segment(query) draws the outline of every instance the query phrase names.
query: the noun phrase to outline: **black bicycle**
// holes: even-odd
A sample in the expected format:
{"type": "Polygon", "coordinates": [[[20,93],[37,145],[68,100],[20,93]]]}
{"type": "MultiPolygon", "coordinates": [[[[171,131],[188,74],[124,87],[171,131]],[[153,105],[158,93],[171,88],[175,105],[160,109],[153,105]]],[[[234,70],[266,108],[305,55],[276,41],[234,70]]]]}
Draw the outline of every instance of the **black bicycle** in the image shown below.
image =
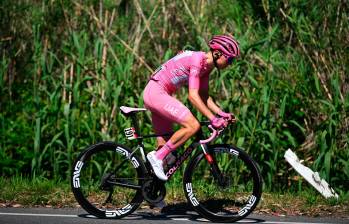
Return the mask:
{"type": "MultiPolygon", "coordinates": [[[[143,139],[147,138],[158,137],[158,135],[141,135],[136,116],[137,112],[147,110],[142,108],[134,108],[122,106],[120,110],[127,118],[131,118],[133,127],[125,129],[125,134],[128,140],[137,139],[137,147],[131,149],[126,146],[112,142],[101,142],[90,146],[79,155],[73,167],[72,176],[72,190],[78,203],[89,213],[100,218],[122,218],[134,212],[144,200],[153,205],[164,199],[166,195],[165,183],[157,178],[145,156],[143,139]]],[[[202,127],[209,127],[212,131],[211,135],[207,140],[202,140],[203,132],[199,131],[194,142],[165,169],[166,175],[170,178],[188,157],[197,149],[196,153],[190,160],[185,170],[183,178],[183,186],[185,195],[188,201],[197,212],[205,218],[214,222],[233,222],[244,218],[254,210],[260,200],[262,192],[262,179],[256,163],[242,150],[234,146],[226,144],[208,144],[224,132],[224,129],[218,130],[213,129],[208,122],[201,122],[202,127]]]]}

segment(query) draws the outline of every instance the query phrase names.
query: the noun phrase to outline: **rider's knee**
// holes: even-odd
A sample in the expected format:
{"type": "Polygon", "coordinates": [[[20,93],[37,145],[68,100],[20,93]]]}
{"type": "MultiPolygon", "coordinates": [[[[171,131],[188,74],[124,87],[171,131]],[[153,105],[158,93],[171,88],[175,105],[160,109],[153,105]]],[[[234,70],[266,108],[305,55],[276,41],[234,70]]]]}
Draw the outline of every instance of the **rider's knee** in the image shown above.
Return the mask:
{"type": "Polygon", "coordinates": [[[195,133],[197,133],[200,129],[200,124],[198,120],[193,116],[189,116],[182,125],[183,125],[187,132],[187,134],[189,134],[191,136],[195,135],[195,133]]]}
{"type": "Polygon", "coordinates": [[[200,123],[196,120],[192,122],[191,125],[191,131],[193,135],[199,131],[200,129],[200,123]]]}

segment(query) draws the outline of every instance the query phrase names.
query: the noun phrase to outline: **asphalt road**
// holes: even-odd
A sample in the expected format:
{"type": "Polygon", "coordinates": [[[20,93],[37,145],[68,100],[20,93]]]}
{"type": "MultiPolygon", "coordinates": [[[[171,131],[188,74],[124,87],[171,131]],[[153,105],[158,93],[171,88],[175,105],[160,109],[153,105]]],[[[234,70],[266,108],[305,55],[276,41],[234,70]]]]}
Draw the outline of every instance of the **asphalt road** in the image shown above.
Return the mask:
{"type": "MultiPolygon", "coordinates": [[[[0,208],[0,223],[3,224],[48,224],[46,223],[55,224],[72,224],[76,223],[83,224],[102,224],[106,223],[123,224],[139,224],[162,223],[166,222],[166,224],[201,223],[211,223],[204,219],[203,219],[194,212],[190,211],[182,211],[176,212],[169,210],[163,214],[158,211],[150,210],[138,210],[130,216],[123,219],[98,219],[87,214],[84,210],[68,208],[64,209],[40,208],[0,208]]],[[[339,218],[320,218],[298,217],[287,217],[265,216],[251,214],[248,218],[240,221],[242,223],[253,223],[276,224],[297,224],[310,223],[314,224],[323,223],[344,223],[349,224],[349,219],[339,218]]]]}

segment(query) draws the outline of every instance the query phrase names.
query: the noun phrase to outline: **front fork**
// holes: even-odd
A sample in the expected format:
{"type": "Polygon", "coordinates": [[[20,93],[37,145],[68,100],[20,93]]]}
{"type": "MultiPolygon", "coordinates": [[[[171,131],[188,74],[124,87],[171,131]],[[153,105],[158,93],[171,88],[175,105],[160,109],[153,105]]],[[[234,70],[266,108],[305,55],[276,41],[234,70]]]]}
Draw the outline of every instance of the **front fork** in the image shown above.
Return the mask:
{"type": "Polygon", "coordinates": [[[200,146],[203,151],[205,158],[208,162],[210,166],[211,170],[211,172],[214,178],[218,181],[219,185],[223,186],[224,184],[224,178],[219,168],[216,160],[213,154],[211,154],[208,152],[207,145],[205,144],[200,144],[200,146]]]}

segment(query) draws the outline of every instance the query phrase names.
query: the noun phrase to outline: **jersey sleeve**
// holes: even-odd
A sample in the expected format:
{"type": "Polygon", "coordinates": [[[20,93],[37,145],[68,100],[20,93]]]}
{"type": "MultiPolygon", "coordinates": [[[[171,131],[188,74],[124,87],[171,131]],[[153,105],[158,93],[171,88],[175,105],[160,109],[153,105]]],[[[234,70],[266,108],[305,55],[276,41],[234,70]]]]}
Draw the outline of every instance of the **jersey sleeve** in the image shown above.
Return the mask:
{"type": "Polygon", "coordinates": [[[198,54],[196,54],[193,59],[192,62],[192,63],[190,67],[189,78],[188,86],[189,84],[189,89],[199,89],[200,87],[200,83],[202,66],[201,62],[202,60],[202,56],[198,54]]]}
{"type": "Polygon", "coordinates": [[[189,78],[189,89],[199,89],[200,87],[200,68],[196,66],[192,66],[190,69],[189,78]]]}

